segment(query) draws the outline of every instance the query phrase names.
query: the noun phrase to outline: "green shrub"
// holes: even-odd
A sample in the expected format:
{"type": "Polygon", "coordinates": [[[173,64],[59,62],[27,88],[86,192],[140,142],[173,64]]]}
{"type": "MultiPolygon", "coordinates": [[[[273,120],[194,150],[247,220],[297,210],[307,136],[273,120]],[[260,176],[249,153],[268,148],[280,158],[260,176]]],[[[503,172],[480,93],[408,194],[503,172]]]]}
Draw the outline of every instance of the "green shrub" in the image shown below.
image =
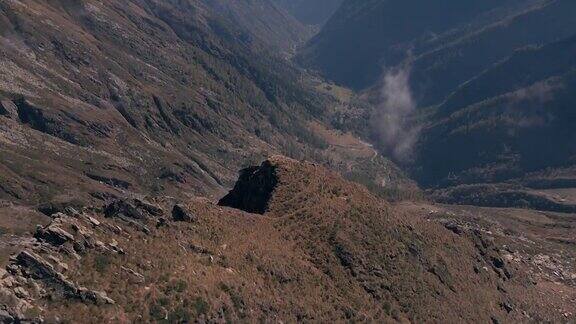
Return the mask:
{"type": "Polygon", "coordinates": [[[168,314],[168,321],[171,323],[188,323],[192,322],[192,317],[190,313],[187,308],[183,305],[179,305],[173,310],[168,314]]]}
{"type": "Polygon", "coordinates": [[[108,268],[109,267],[111,262],[109,257],[108,256],[103,254],[98,254],[100,255],[96,255],[94,259],[95,269],[98,272],[105,272],[108,268]]]}
{"type": "Polygon", "coordinates": [[[201,297],[197,297],[194,302],[192,306],[195,311],[196,315],[206,314],[208,312],[209,308],[209,306],[207,302],[201,297]]]}
{"type": "Polygon", "coordinates": [[[181,293],[183,293],[187,288],[187,282],[181,279],[177,279],[179,280],[174,280],[169,282],[165,292],[168,294],[172,292],[181,293]]]}

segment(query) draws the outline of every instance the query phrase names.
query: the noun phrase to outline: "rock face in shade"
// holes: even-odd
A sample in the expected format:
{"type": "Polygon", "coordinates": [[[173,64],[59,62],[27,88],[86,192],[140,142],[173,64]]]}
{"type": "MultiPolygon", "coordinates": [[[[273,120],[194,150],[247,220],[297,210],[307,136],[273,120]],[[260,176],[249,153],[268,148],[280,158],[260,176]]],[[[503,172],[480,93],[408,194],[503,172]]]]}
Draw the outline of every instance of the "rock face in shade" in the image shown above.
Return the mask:
{"type": "Polygon", "coordinates": [[[1,99],[0,97],[0,114],[9,118],[17,118],[18,114],[17,108],[15,104],[10,100],[6,99],[1,99]]]}
{"type": "Polygon", "coordinates": [[[261,214],[265,213],[268,207],[269,201],[278,182],[275,167],[270,161],[265,161],[260,167],[251,167],[244,169],[240,172],[240,176],[233,189],[224,197],[219,202],[220,205],[227,206],[243,210],[247,212],[261,214]]]}
{"type": "Polygon", "coordinates": [[[183,205],[178,204],[173,207],[172,212],[172,218],[174,221],[181,222],[193,222],[197,220],[197,217],[188,210],[187,207],[183,205]]]}

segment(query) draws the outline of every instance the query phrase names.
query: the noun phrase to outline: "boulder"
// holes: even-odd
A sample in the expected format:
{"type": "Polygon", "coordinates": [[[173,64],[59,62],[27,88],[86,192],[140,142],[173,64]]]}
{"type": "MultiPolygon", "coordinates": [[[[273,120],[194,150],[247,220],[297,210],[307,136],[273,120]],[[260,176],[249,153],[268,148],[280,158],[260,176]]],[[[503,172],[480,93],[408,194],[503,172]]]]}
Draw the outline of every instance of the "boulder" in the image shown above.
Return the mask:
{"type": "Polygon", "coordinates": [[[189,212],[183,205],[178,204],[173,207],[172,213],[172,217],[174,221],[183,222],[192,222],[196,221],[196,216],[189,212]]]}
{"type": "Polygon", "coordinates": [[[30,298],[30,294],[22,287],[16,287],[14,290],[14,294],[19,298],[24,299],[28,299],[30,298]]]}
{"type": "Polygon", "coordinates": [[[60,296],[73,298],[78,295],[78,289],[75,284],[67,279],[64,275],[59,272],[47,261],[40,256],[30,251],[22,251],[17,257],[17,264],[24,269],[27,276],[33,279],[42,281],[51,288],[50,290],[54,293],[60,296]]]}
{"type": "Polygon", "coordinates": [[[27,274],[32,278],[40,281],[50,288],[50,291],[62,297],[78,299],[85,301],[91,301],[97,305],[114,304],[115,302],[107,296],[105,292],[94,291],[83,287],[79,287],[73,282],[67,279],[64,275],[59,272],[47,261],[40,256],[30,251],[23,251],[17,256],[16,261],[19,266],[25,269],[27,274]]]}
{"type": "Polygon", "coordinates": [[[105,292],[102,292],[90,290],[83,287],[79,287],[81,288],[78,288],[78,296],[81,300],[86,301],[90,301],[97,305],[114,304],[115,304],[115,301],[108,297],[105,292]]]}
{"type": "Polygon", "coordinates": [[[168,226],[167,220],[165,218],[161,217],[157,220],[156,227],[157,228],[164,227],[168,226]]]}
{"type": "Polygon", "coordinates": [[[92,225],[92,226],[96,227],[100,225],[101,223],[96,219],[90,216],[88,216],[88,220],[92,225]]]}
{"type": "Polygon", "coordinates": [[[0,101],[0,115],[2,115],[11,118],[16,118],[18,114],[18,110],[16,106],[11,100],[3,99],[1,100],[0,101]]]}
{"type": "Polygon", "coordinates": [[[117,253],[122,255],[126,253],[125,252],[119,245],[117,241],[113,239],[112,242],[108,243],[109,246],[111,250],[117,253]]]}
{"type": "Polygon", "coordinates": [[[133,219],[125,216],[122,214],[116,216],[121,220],[132,226],[140,231],[145,233],[146,234],[150,234],[150,229],[145,225],[140,222],[133,219]]]}
{"type": "Polygon", "coordinates": [[[58,258],[54,256],[50,255],[46,258],[50,260],[57,271],[62,272],[66,272],[69,270],[69,266],[58,258]]]}
{"type": "Polygon", "coordinates": [[[55,201],[41,204],[37,207],[38,211],[44,214],[53,218],[56,218],[55,214],[60,213],[64,215],[68,214],[73,215],[70,213],[77,213],[77,210],[82,210],[83,204],[79,201],[71,200],[73,201],[63,201],[59,202],[55,201]]]}
{"type": "Polygon", "coordinates": [[[26,269],[28,274],[33,278],[38,279],[61,279],[61,274],[57,272],[51,264],[40,256],[30,251],[25,250],[19,253],[16,260],[19,266],[26,269]]]}
{"type": "Polygon", "coordinates": [[[36,232],[34,236],[39,240],[47,242],[55,246],[59,246],[65,243],[74,241],[74,236],[58,226],[54,225],[51,225],[46,228],[38,227],[36,232]]]}
{"type": "Polygon", "coordinates": [[[135,198],[134,203],[136,207],[145,211],[151,215],[154,216],[160,216],[164,215],[164,210],[160,207],[140,199],[136,199],[135,198]]]}
{"type": "Polygon", "coordinates": [[[67,206],[68,207],[65,207],[64,212],[67,216],[68,215],[75,217],[79,217],[80,216],[80,212],[75,208],[71,206],[67,206]]]}
{"type": "Polygon", "coordinates": [[[12,289],[8,289],[0,287],[0,323],[40,323],[42,322],[40,318],[31,318],[25,314],[33,307],[30,302],[17,296],[12,289]]]}
{"type": "Polygon", "coordinates": [[[129,268],[122,266],[121,265],[121,269],[129,274],[133,277],[133,281],[137,283],[144,283],[145,281],[145,277],[141,274],[129,268]]]}
{"type": "Polygon", "coordinates": [[[106,206],[104,212],[105,216],[110,218],[111,217],[116,217],[123,216],[135,219],[144,219],[144,215],[132,204],[128,201],[119,199],[114,201],[106,206]]]}
{"type": "Polygon", "coordinates": [[[447,222],[449,223],[444,224],[444,227],[449,230],[458,235],[462,235],[464,232],[463,228],[459,225],[457,223],[451,222],[447,222]]]}
{"type": "Polygon", "coordinates": [[[13,316],[10,315],[7,311],[0,309],[0,323],[8,323],[6,324],[14,323],[16,322],[13,316]]]}

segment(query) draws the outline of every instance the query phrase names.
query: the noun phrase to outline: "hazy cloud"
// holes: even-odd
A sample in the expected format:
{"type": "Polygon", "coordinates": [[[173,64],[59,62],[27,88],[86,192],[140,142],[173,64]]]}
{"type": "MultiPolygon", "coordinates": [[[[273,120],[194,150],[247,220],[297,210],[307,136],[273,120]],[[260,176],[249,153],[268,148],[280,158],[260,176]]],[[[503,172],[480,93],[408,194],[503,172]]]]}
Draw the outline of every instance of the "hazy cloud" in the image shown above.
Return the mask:
{"type": "Polygon", "coordinates": [[[518,90],[511,95],[513,102],[530,101],[535,101],[539,103],[545,103],[553,99],[555,91],[562,87],[561,83],[552,82],[548,81],[544,81],[535,84],[529,87],[518,90]]]}
{"type": "Polygon", "coordinates": [[[413,97],[409,82],[410,72],[410,66],[406,65],[385,71],[382,82],[382,87],[380,93],[380,102],[377,108],[377,115],[374,122],[376,130],[380,140],[381,147],[394,158],[400,161],[405,162],[411,158],[413,154],[413,149],[418,139],[420,133],[421,127],[410,122],[409,118],[416,109],[416,103],[413,97]]]}
{"type": "Polygon", "coordinates": [[[548,81],[539,82],[533,85],[516,91],[507,96],[510,101],[508,106],[505,111],[508,123],[512,126],[519,128],[526,128],[531,127],[544,126],[553,120],[554,116],[546,111],[546,107],[547,103],[555,99],[555,94],[559,89],[563,88],[563,84],[557,80],[546,80],[548,81]]]}

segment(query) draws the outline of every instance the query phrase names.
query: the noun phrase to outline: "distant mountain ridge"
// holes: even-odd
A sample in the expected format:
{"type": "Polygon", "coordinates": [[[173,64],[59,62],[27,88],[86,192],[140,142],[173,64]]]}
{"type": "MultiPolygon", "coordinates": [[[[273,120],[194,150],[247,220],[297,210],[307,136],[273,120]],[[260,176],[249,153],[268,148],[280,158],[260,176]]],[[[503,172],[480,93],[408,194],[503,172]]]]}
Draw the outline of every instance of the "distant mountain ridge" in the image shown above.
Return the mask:
{"type": "Polygon", "coordinates": [[[363,89],[375,83],[380,76],[382,67],[395,65],[405,58],[406,53],[413,48],[415,44],[423,39],[430,39],[456,28],[463,27],[468,23],[488,12],[501,8],[514,7],[523,7],[532,1],[502,0],[478,1],[461,1],[457,2],[444,0],[426,1],[412,0],[408,1],[392,0],[378,0],[360,1],[348,0],[343,2],[339,9],[299,55],[299,62],[305,66],[318,70],[334,81],[356,89],[363,89]]]}
{"type": "Polygon", "coordinates": [[[412,88],[422,107],[439,104],[457,88],[480,74],[487,69],[527,46],[539,46],[564,39],[576,33],[576,16],[572,14],[576,9],[576,2],[565,0],[558,0],[535,6],[530,9],[526,8],[519,13],[477,30],[426,53],[417,56],[412,64],[411,83],[412,88]]]}
{"type": "Polygon", "coordinates": [[[576,123],[575,96],[576,82],[576,38],[572,37],[537,49],[527,49],[517,52],[509,58],[486,71],[459,89],[443,104],[438,107],[436,121],[427,128],[420,144],[420,159],[417,164],[425,166],[422,175],[427,183],[464,183],[501,181],[523,176],[528,173],[549,168],[563,168],[576,164],[576,133],[573,128],[576,123]],[[446,176],[450,171],[455,178],[450,181],[446,176]]]}
{"type": "MultiPolygon", "coordinates": [[[[383,127],[416,127],[418,136],[411,147],[412,159],[404,161],[404,165],[422,186],[432,188],[442,188],[464,185],[506,183],[502,187],[537,181],[540,174],[560,174],[557,185],[553,177],[547,177],[546,182],[550,187],[563,186],[576,176],[571,170],[576,161],[576,121],[574,114],[576,105],[574,77],[575,64],[576,2],[570,0],[464,1],[400,1],[373,0],[369,1],[345,1],[333,17],[296,57],[302,65],[315,70],[339,83],[361,90],[372,106],[365,114],[371,121],[373,143],[387,152],[380,135],[383,127]],[[395,110],[407,108],[413,111],[399,117],[403,122],[385,126],[377,122],[395,110]],[[406,84],[386,85],[386,80],[394,80],[395,70],[405,73],[406,84]],[[383,102],[393,105],[409,102],[407,106],[389,107],[382,113],[383,102]],[[383,93],[387,89],[396,89],[399,93],[383,93]]],[[[462,191],[455,190],[447,201],[453,202],[464,196],[462,191]]],[[[509,199],[510,206],[531,205],[509,199]]],[[[479,186],[461,188],[469,193],[479,186]]],[[[532,188],[519,188],[524,193],[532,188]]],[[[516,192],[510,197],[523,195],[516,192]]],[[[411,134],[409,130],[401,134],[411,134]]]]}
{"type": "Polygon", "coordinates": [[[304,24],[315,26],[321,26],[334,14],[343,1],[344,0],[272,0],[277,4],[285,9],[297,19],[304,24]]]}

